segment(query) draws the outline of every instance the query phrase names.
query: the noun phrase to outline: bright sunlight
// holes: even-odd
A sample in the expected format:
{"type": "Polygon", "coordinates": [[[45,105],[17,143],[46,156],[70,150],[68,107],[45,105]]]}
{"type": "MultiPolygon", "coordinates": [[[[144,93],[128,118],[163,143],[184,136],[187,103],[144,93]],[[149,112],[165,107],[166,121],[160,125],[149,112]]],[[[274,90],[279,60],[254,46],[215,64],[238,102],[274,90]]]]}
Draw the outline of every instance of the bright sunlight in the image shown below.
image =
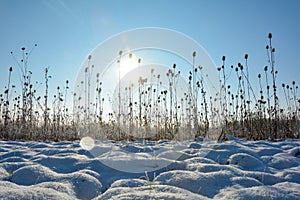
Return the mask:
{"type": "Polygon", "coordinates": [[[135,54],[129,53],[129,54],[122,56],[120,64],[120,76],[121,78],[125,76],[126,74],[139,66],[140,61],[136,56],[135,54]]]}

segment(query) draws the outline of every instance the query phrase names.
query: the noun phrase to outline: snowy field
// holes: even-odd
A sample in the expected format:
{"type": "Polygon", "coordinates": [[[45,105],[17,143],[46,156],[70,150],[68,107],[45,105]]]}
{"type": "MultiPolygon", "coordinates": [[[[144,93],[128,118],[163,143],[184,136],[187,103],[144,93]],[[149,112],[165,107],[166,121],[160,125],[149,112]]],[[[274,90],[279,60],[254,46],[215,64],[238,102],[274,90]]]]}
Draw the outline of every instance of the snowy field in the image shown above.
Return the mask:
{"type": "Polygon", "coordinates": [[[275,142],[267,141],[249,141],[232,138],[228,142],[218,143],[207,140],[190,141],[179,143],[172,141],[146,142],[96,142],[93,146],[93,141],[87,141],[84,146],[79,142],[52,142],[0,141],[0,199],[134,199],[281,199],[300,199],[300,140],[287,140],[275,142]]]}

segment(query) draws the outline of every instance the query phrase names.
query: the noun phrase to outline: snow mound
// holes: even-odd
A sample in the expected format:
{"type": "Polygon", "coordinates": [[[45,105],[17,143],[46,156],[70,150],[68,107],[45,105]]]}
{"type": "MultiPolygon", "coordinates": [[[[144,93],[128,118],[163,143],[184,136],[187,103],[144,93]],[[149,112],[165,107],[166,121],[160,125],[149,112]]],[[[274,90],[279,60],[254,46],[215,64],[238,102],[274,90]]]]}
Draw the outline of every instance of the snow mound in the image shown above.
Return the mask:
{"type": "Polygon", "coordinates": [[[59,174],[53,171],[46,167],[39,165],[33,165],[31,166],[26,166],[19,169],[13,173],[11,180],[15,183],[19,185],[29,186],[47,182],[63,182],[67,184],[70,183],[74,192],[78,198],[83,199],[90,199],[97,196],[101,192],[102,186],[99,180],[92,176],[87,173],[80,172],[76,172],[69,174],[59,174]]]}
{"type": "Polygon", "coordinates": [[[200,194],[207,197],[212,198],[216,194],[223,188],[231,185],[230,179],[233,175],[230,173],[225,171],[208,173],[193,172],[187,171],[181,171],[178,170],[174,171],[165,172],[159,175],[155,180],[160,184],[173,186],[188,190],[194,193],[200,194]]]}
{"type": "Polygon", "coordinates": [[[242,153],[238,153],[231,156],[230,157],[228,161],[228,163],[232,165],[236,165],[242,169],[250,171],[261,171],[265,169],[266,168],[264,164],[258,159],[248,154],[242,153]]]}
{"type": "Polygon", "coordinates": [[[196,194],[184,189],[176,187],[165,185],[148,185],[150,186],[132,187],[114,187],[109,189],[103,194],[97,197],[96,200],[108,199],[115,200],[122,200],[124,199],[129,200],[133,199],[146,200],[150,199],[157,200],[165,199],[163,200],[182,200],[191,199],[204,200],[208,200],[209,198],[196,194]]]}
{"type": "Polygon", "coordinates": [[[269,166],[278,170],[287,169],[293,167],[299,166],[300,164],[300,159],[295,158],[295,156],[293,156],[288,153],[279,153],[272,156],[264,156],[263,158],[266,163],[269,166]]]}
{"type": "Polygon", "coordinates": [[[248,188],[256,186],[259,186],[264,185],[256,179],[248,177],[232,177],[231,180],[232,184],[238,186],[242,188],[248,188]]]}
{"type": "MultiPolygon", "coordinates": [[[[41,199],[65,200],[71,200],[75,198],[75,197],[70,194],[67,194],[65,190],[61,191],[60,192],[58,188],[57,190],[58,185],[51,185],[54,187],[48,186],[49,187],[29,186],[20,186],[10,182],[4,181],[0,181],[0,199],[13,200],[20,199],[24,200],[41,199]]],[[[60,187],[64,187],[66,186],[62,186],[60,187]]]]}
{"type": "Polygon", "coordinates": [[[37,184],[43,182],[45,182],[54,181],[58,175],[54,172],[52,171],[48,168],[41,165],[32,165],[30,166],[26,166],[22,167],[14,172],[12,176],[12,182],[13,182],[19,185],[28,185],[26,186],[37,184]]]}
{"type": "Polygon", "coordinates": [[[273,186],[257,186],[248,188],[238,189],[229,189],[227,188],[222,190],[219,194],[214,197],[214,199],[227,200],[243,199],[252,200],[260,199],[261,200],[270,200],[268,199],[277,200],[296,200],[300,198],[300,192],[299,187],[300,185],[292,184],[281,183],[273,186]]]}
{"type": "Polygon", "coordinates": [[[248,141],[244,139],[239,139],[229,136],[230,141],[217,143],[202,138],[194,141],[185,141],[178,144],[174,141],[163,140],[155,142],[147,141],[126,142],[94,141],[94,148],[82,148],[79,141],[73,142],[39,142],[17,141],[0,141],[0,199],[134,199],[271,199],[300,199],[300,140],[264,141],[248,141]]]}
{"type": "Polygon", "coordinates": [[[101,193],[102,185],[99,180],[90,175],[79,172],[75,172],[75,173],[68,175],[68,177],[66,178],[60,179],[64,181],[70,182],[72,186],[74,191],[76,194],[77,198],[82,199],[91,199],[95,197],[101,193]]]}

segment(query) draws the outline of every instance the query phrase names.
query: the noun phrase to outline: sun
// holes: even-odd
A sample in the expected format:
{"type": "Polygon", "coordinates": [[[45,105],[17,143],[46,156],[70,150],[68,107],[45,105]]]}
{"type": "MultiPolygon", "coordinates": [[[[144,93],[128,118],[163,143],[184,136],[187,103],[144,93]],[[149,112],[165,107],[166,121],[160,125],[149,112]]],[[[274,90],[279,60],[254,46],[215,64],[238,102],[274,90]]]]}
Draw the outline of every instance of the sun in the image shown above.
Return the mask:
{"type": "Polygon", "coordinates": [[[125,75],[131,71],[139,66],[140,61],[135,54],[129,53],[129,54],[122,56],[119,67],[120,67],[120,78],[124,77],[125,75]]]}

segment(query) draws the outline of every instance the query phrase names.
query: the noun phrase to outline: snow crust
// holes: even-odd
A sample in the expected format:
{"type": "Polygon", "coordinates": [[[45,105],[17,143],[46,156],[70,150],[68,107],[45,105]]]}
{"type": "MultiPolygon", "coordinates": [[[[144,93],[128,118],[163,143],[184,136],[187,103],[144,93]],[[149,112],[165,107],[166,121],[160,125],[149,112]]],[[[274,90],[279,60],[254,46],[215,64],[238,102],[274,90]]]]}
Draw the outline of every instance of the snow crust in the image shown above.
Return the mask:
{"type": "Polygon", "coordinates": [[[142,141],[134,142],[88,141],[90,145],[83,148],[79,141],[75,142],[39,142],[17,141],[0,141],[0,199],[128,199],[260,199],[300,199],[300,140],[266,141],[250,141],[229,137],[230,141],[219,143],[203,139],[181,143],[175,148],[175,141],[146,142],[142,141]]]}

